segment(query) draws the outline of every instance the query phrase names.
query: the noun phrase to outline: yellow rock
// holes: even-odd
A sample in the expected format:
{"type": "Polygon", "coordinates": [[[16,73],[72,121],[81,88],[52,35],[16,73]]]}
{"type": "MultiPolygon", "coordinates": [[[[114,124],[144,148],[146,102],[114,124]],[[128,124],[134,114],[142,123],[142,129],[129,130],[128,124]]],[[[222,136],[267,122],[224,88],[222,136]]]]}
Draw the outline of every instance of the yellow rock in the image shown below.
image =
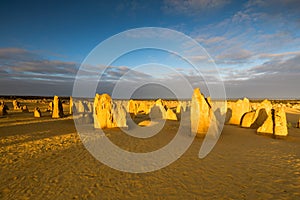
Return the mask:
{"type": "Polygon", "coordinates": [[[27,105],[23,105],[21,108],[22,112],[29,112],[27,105]]]}
{"type": "Polygon", "coordinates": [[[0,103],[0,116],[6,115],[7,113],[8,108],[4,103],[0,103]]]}
{"type": "Polygon", "coordinates": [[[98,102],[100,98],[100,96],[97,92],[95,95],[93,106],[93,114],[94,124],[94,128],[100,128],[100,127],[97,117],[97,111],[96,107],[98,106],[98,102]]]}
{"type": "Polygon", "coordinates": [[[262,109],[260,108],[264,108],[268,114],[269,113],[270,113],[272,109],[272,105],[270,101],[266,99],[264,101],[260,103],[259,108],[256,110],[262,109]]]}
{"type": "Polygon", "coordinates": [[[267,133],[272,134],[276,136],[287,136],[288,134],[287,123],[286,118],[286,114],[283,107],[278,107],[274,109],[268,114],[268,118],[267,119],[262,126],[258,128],[257,132],[262,133],[267,133]]]}
{"type": "Polygon", "coordinates": [[[185,101],[179,101],[177,106],[176,109],[176,113],[178,113],[178,114],[182,112],[182,111],[185,112],[187,107],[187,102],[185,101]]]}
{"type": "Polygon", "coordinates": [[[111,111],[112,107],[112,101],[111,97],[107,94],[101,94],[99,98],[96,107],[96,112],[97,120],[99,124],[100,128],[108,128],[117,127],[113,125],[112,119],[112,115],[111,111]]]}
{"type": "Polygon", "coordinates": [[[193,134],[206,134],[210,125],[211,117],[211,110],[209,105],[202,94],[201,93],[199,88],[196,88],[194,91],[192,98],[191,107],[191,130],[193,134]]]}
{"type": "Polygon", "coordinates": [[[53,104],[52,117],[53,118],[58,118],[63,117],[63,109],[62,104],[58,96],[54,96],[53,104]]]}
{"type": "Polygon", "coordinates": [[[114,102],[113,105],[112,109],[113,123],[112,122],[113,126],[114,126],[126,128],[128,127],[127,122],[127,117],[126,119],[127,113],[125,109],[121,103],[122,102],[114,102]]]}
{"type": "Polygon", "coordinates": [[[206,98],[207,101],[210,106],[212,106],[211,96],[210,98],[210,96],[206,98]]]}
{"type": "Polygon", "coordinates": [[[271,111],[268,115],[267,119],[265,121],[257,130],[258,133],[264,133],[273,134],[273,119],[272,119],[273,117],[271,111]]]}
{"type": "Polygon", "coordinates": [[[288,135],[287,122],[286,118],[286,114],[283,108],[277,108],[279,109],[275,109],[274,115],[275,125],[274,132],[275,130],[274,134],[278,136],[286,136],[288,135]]]}
{"type": "Polygon", "coordinates": [[[176,108],[176,113],[180,114],[181,112],[181,102],[179,102],[176,108]]]}
{"type": "Polygon", "coordinates": [[[128,105],[127,111],[132,114],[136,115],[137,113],[137,105],[135,101],[131,99],[130,98],[128,105]]]}
{"type": "Polygon", "coordinates": [[[148,107],[148,102],[146,101],[143,101],[139,102],[139,103],[137,107],[139,107],[137,109],[137,113],[140,113],[149,114],[150,110],[149,105],[148,107]]]}
{"type": "Polygon", "coordinates": [[[39,108],[37,106],[34,110],[34,117],[38,118],[41,117],[41,112],[39,108]]]}
{"type": "Polygon", "coordinates": [[[269,100],[265,99],[265,100],[256,106],[255,112],[255,116],[253,118],[252,123],[250,127],[253,128],[257,128],[261,126],[264,122],[266,119],[268,114],[271,112],[272,106],[271,102],[269,100]]]}
{"type": "Polygon", "coordinates": [[[249,112],[245,113],[243,117],[242,116],[241,127],[250,127],[252,125],[256,112],[254,111],[249,112]]]}
{"type": "Polygon", "coordinates": [[[48,111],[52,112],[53,110],[53,102],[51,101],[48,106],[47,111],[48,111]]]}
{"type": "Polygon", "coordinates": [[[160,106],[158,105],[164,106],[163,101],[161,99],[157,99],[159,100],[156,100],[155,105],[160,106]]]}
{"type": "Polygon", "coordinates": [[[153,126],[159,123],[160,122],[148,120],[143,120],[145,121],[142,121],[137,125],[142,126],[153,126]]]}
{"type": "Polygon", "coordinates": [[[238,100],[237,102],[231,103],[230,108],[231,106],[232,114],[232,115],[229,121],[230,124],[239,125],[240,125],[241,119],[243,115],[251,110],[251,108],[249,100],[246,98],[242,99],[244,100],[238,100]]]}
{"type": "Polygon", "coordinates": [[[17,100],[13,100],[13,104],[14,110],[18,110],[21,109],[20,104],[17,100]]]}
{"type": "Polygon", "coordinates": [[[177,117],[175,113],[172,111],[174,110],[168,109],[166,113],[166,119],[169,120],[173,120],[177,121],[177,117]]]}
{"type": "Polygon", "coordinates": [[[70,96],[69,107],[69,114],[73,114],[73,101],[72,96],[70,96]]]}

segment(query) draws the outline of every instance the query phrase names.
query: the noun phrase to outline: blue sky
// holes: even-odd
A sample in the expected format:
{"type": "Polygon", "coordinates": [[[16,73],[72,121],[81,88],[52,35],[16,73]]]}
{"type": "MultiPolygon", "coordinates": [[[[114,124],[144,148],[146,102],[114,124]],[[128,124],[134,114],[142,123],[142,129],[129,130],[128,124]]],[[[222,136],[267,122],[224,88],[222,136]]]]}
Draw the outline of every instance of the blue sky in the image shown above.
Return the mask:
{"type": "MultiPolygon", "coordinates": [[[[226,95],[230,98],[241,98],[245,96],[252,98],[300,98],[299,84],[300,70],[300,1],[294,0],[268,0],[264,1],[256,0],[245,1],[215,0],[190,0],[186,1],[170,0],[163,1],[62,1],[2,1],[0,8],[0,95],[71,95],[75,76],[80,65],[86,57],[98,44],[112,36],[129,29],[145,27],[161,27],[179,31],[196,40],[200,45],[204,47],[216,64],[225,85],[226,95]]],[[[209,95],[205,85],[199,76],[191,72],[180,59],[174,57],[169,53],[150,49],[128,53],[115,61],[106,73],[110,79],[105,79],[100,82],[105,88],[101,92],[111,92],[115,80],[119,79],[131,69],[135,76],[141,76],[140,84],[145,80],[159,78],[164,78],[168,82],[177,80],[175,74],[167,72],[158,68],[137,70],[133,68],[140,64],[155,63],[169,65],[182,74],[188,79],[193,87],[200,87],[203,92],[209,95]]],[[[185,97],[191,95],[189,91],[181,95],[185,97]]],[[[198,54],[192,59],[199,59],[202,55],[198,54]]]]}

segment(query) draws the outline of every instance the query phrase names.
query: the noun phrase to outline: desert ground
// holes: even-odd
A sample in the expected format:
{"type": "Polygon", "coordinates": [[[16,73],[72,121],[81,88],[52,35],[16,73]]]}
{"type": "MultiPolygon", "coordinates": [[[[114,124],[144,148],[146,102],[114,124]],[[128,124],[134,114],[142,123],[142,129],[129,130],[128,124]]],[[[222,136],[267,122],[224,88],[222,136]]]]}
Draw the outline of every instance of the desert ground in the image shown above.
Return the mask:
{"type": "MultiPolygon", "coordinates": [[[[286,108],[287,120],[289,124],[289,135],[285,138],[275,139],[267,135],[258,135],[254,129],[225,124],[223,131],[214,149],[203,159],[198,158],[199,149],[203,141],[203,137],[196,137],[192,144],[182,157],[170,165],[157,171],[139,174],[122,172],[111,168],[96,160],[84,147],[76,130],[72,115],[68,114],[68,105],[64,104],[65,117],[57,119],[52,119],[50,113],[44,111],[49,104],[41,101],[20,100],[21,104],[27,104],[29,112],[14,111],[12,107],[12,100],[4,100],[9,108],[8,115],[0,117],[0,169],[1,173],[0,194],[0,199],[300,199],[300,128],[295,128],[300,116],[299,109],[286,108]],[[40,107],[42,114],[42,118],[33,118],[33,111],[36,106],[40,107]]],[[[179,121],[167,121],[163,129],[156,136],[146,139],[134,139],[126,135],[119,128],[105,129],[106,136],[117,145],[129,151],[152,151],[166,145],[175,135],[179,125],[179,121]]],[[[139,116],[134,119],[140,122],[139,116]]]]}

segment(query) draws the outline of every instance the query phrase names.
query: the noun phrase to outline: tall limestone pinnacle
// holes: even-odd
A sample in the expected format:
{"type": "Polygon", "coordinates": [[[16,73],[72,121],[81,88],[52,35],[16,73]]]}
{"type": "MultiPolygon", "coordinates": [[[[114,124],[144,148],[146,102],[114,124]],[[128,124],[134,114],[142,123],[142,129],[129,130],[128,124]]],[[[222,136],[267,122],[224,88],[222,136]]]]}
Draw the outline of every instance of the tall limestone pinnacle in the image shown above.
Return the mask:
{"type": "Polygon", "coordinates": [[[203,94],[202,95],[199,88],[195,88],[193,93],[191,105],[191,130],[193,134],[206,134],[210,125],[211,117],[211,111],[210,106],[206,100],[203,94]]]}
{"type": "Polygon", "coordinates": [[[64,113],[63,112],[63,108],[62,103],[58,96],[54,96],[53,105],[52,118],[59,118],[63,117],[64,113]]]}

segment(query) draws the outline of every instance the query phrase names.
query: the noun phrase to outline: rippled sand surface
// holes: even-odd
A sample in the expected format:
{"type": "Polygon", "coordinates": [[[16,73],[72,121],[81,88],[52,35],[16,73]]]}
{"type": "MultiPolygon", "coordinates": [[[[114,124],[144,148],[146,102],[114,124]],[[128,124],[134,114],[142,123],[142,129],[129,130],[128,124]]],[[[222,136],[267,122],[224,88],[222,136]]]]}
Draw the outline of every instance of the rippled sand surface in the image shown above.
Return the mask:
{"type": "MultiPolygon", "coordinates": [[[[0,119],[0,170],[1,174],[0,193],[0,199],[300,199],[300,129],[289,128],[289,136],[285,139],[274,139],[270,137],[256,134],[254,129],[243,129],[236,126],[226,125],[218,142],[212,152],[202,160],[197,157],[203,138],[196,138],[186,153],[174,163],[158,171],[139,174],[126,173],[115,170],[97,161],[84,147],[77,133],[71,117],[56,120],[46,116],[39,119],[32,119],[32,113],[17,113],[8,117],[0,119]]],[[[178,126],[178,122],[169,121],[161,132],[152,138],[138,140],[123,134],[119,129],[105,130],[106,134],[115,144],[129,151],[152,151],[166,145],[174,136],[178,126]]],[[[299,119],[298,113],[292,113],[287,117],[293,120],[299,119]]]]}

